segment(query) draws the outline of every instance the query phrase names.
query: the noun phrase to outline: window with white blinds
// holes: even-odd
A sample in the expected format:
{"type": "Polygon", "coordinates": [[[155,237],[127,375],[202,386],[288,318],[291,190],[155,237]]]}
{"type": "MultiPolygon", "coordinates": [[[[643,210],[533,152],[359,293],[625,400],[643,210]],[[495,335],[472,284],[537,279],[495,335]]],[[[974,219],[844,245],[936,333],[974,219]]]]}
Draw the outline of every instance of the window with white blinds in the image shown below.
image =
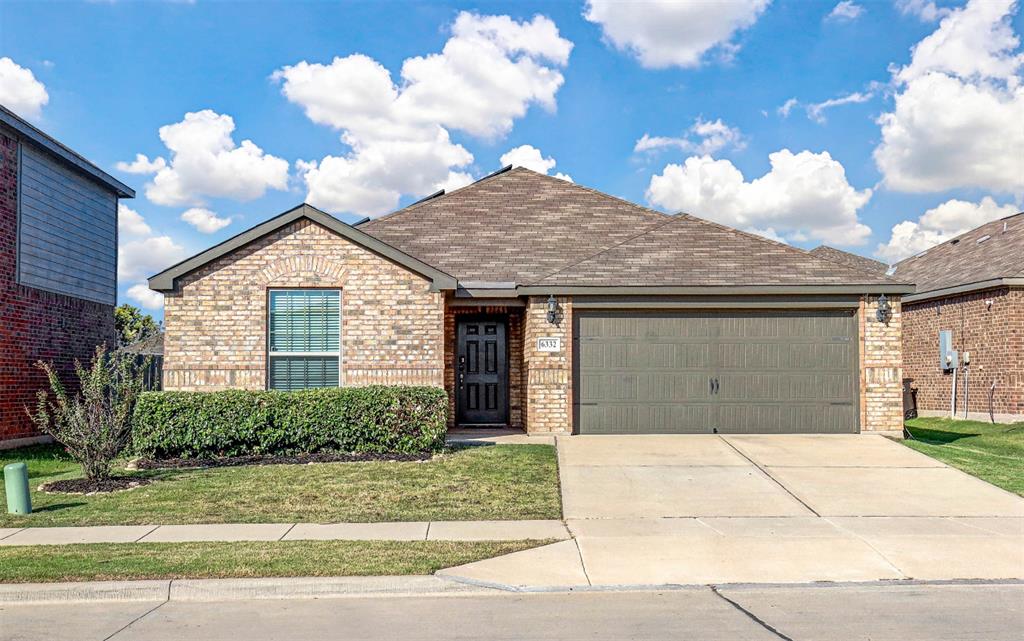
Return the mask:
{"type": "Polygon", "coordinates": [[[339,386],[340,354],[340,290],[303,289],[299,290],[271,290],[269,295],[268,326],[269,388],[277,390],[295,390],[322,387],[335,387],[339,386]]]}

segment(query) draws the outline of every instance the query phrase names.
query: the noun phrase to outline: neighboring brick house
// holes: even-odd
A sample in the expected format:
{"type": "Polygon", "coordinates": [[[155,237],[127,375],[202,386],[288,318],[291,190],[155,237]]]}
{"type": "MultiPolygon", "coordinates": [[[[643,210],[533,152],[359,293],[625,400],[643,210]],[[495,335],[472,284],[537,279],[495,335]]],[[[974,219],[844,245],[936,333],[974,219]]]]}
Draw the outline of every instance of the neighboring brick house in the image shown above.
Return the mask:
{"type": "Polygon", "coordinates": [[[902,432],[900,329],[900,296],[913,287],[881,274],[837,264],[792,247],[686,215],[663,214],[578,185],[521,168],[505,169],[457,191],[433,196],[389,215],[350,226],[306,204],[295,208],[150,278],[150,287],[165,294],[164,387],[169,390],[276,389],[384,383],[443,386],[450,393],[452,426],[507,425],[534,433],[767,432],[902,432]],[[879,295],[891,302],[891,312],[876,320],[879,295]]]}
{"type": "Polygon", "coordinates": [[[51,361],[70,382],[74,358],[88,360],[97,344],[115,341],[113,311],[116,300],[118,198],[135,196],[132,190],[0,105],[0,447],[14,447],[40,438],[24,410],[35,404],[37,391],[45,385],[45,378],[35,366],[37,360],[51,361]]]}
{"type": "Polygon", "coordinates": [[[962,366],[965,353],[970,354],[970,365],[957,369],[957,415],[1000,422],[1024,421],[1024,214],[1018,214],[988,223],[896,264],[892,273],[901,280],[915,282],[916,292],[904,298],[903,345],[905,375],[913,380],[919,412],[924,415],[950,415],[954,372],[940,367],[939,330],[950,330],[962,366]]]}

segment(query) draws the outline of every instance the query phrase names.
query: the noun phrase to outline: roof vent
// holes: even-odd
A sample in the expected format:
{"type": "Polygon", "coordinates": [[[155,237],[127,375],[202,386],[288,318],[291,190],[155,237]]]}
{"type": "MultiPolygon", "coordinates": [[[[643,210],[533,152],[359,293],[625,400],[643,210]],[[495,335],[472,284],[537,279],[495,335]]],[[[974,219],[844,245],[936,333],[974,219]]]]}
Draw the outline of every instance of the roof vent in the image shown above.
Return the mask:
{"type": "Polygon", "coordinates": [[[979,244],[984,242],[989,239],[990,239],[990,235],[987,234],[977,239],[975,242],[979,244]]]}
{"type": "Polygon", "coordinates": [[[951,246],[952,245],[955,245],[959,243],[960,241],[961,240],[957,238],[950,241],[951,246]]]}
{"type": "Polygon", "coordinates": [[[1007,230],[1008,223],[1005,221],[1004,220],[1003,229],[1004,234],[1007,230]]]}

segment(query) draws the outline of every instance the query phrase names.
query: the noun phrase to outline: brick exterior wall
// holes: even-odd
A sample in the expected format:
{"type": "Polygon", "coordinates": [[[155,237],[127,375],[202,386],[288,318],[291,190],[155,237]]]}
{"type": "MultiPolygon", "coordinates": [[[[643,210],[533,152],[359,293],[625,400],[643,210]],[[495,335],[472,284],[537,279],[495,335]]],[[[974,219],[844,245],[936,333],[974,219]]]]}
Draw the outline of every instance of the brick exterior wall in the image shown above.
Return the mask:
{"type": "Polygon", "coordinates": [[[902,372],[901,335],[903,327],[903,315],[899,296],[888,297],[892,309],[891,319],[886,323],[878,322],[876,315],[879,300],[872,296],[861,300],[858,323],[860,336],[860,379],[861,387],[860,410],[861,432],[886,432],[902,435],[903,423],[902,392],[902,372]]]}
{"type": "Polygon", "coordinates": [[[517,429],[525,429],[523,414],[524,401],[523,397],[524,381],[523,354],[523,309],[501,306],[454,307],[446,303],[444,325],[445,347],[445,388],[449,397],[449,427],[455,427],[456,415],[456,334],[456,318],[461,315],[494,315],[507,318],[507,332],[506,337],[508,353],[509,381],[509,427],[517,429]]]}
{"type": "MultiPolygon", "coordinates": [[[[1002,288],[910,304],[904,310],[903,350],[906,376],[913,379],[913,387],[917,389],[917,405],[922,414],[949,415],[953,374],[939,368],[938,337],[940,330],[952,330],[954,348],[958,350],[962,361],[964,352],[970,352],[968,417],[989,420],[989,395],[993,382],[992,409],[998,422],[1024,421],[1024,290],[1002,288]]],[[[962,417],[964,409],[964,375],[962,367],[958,374],[958,415],[962,417]]]]}
{"type": "Polygon", "coordinates": [[[46,387],[46,380],[34,364],[37,360],[52,361],[68,385],[74,383],[73,362],[75,358],[88,362],[97,344],[106,343],[112,346],[116,341],[112,306],[22,286],[17,281],[18,141],[0,130],[0,440],[34,437],[39,436],[25,413],[25,407],[35,405],[37,391],[46,387]]]}
{"type": "Polygon", "coordinates": [[[444,294],[429,291],[429,281],[303,218],[201,268],[183,278],[175,291],[165,295],[165,330],[164,389],[171,390],[264,389],[266,385],[266,335],[268,290],[272,288],[337,288],[342,290],[341,384],[353,386],[376,384],[444,385],[444,294]]]}
{"type": "Polygon", "coordinates": [[[572,404],[572,349],[573,345],[572,326],[572,297],[557,297],[561,311],[555,325],[547,322],[547,297],[533,296],[528,299],[525,313],[523,354],[526,383],[526,428],[529,433],[571,432],[573,427],[572,404]],[[537,350],[537,340],[541,337],[560,337],[562,349],[558,352],[542,352],[537,350]]]}

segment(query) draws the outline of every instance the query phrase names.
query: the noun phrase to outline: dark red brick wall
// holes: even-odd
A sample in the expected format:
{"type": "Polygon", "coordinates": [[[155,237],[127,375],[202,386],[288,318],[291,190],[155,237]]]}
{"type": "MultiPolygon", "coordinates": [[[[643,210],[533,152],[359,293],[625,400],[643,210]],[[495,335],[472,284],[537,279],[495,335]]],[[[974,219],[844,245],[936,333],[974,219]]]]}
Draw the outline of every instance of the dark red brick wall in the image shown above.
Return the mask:
{"type": "Polygon", "coordinates": [[[115,336],[112,306],[52,293],[19,285],[16,276],[18,142],[0,129],[0,440],[38,435],[26,414],[25,407],[34,405],[37,391],[45,385],[45,379],[34,364],[38,359],[53,362],[64,375],[68,383],[72,381],[73,359],[88,360],[98,343],[112,344],[115,336]]]}
{"type": "MultiPolygon", "coordinates": [[[[1003,288],[918,303],[905,303],[903,309],[903,357],[905,376],[915,379],[913,385],[919,390],[917,398],[919,409],[949,411],[952,374],[939,370],[938,335],[940,329],[952,330],[954,346],[963,358],[964,351],[970,352],[971,361],[969,369],[970,387],[969,411],[988,414],[989,408],[989,390],[993,380],[996,384],[992,410],[997,414],[1024,415],[1024,290],[1003,288]]],[[[958,381],[958,410],[963,411],[963,374],[961,370],[958,381]]]]}

